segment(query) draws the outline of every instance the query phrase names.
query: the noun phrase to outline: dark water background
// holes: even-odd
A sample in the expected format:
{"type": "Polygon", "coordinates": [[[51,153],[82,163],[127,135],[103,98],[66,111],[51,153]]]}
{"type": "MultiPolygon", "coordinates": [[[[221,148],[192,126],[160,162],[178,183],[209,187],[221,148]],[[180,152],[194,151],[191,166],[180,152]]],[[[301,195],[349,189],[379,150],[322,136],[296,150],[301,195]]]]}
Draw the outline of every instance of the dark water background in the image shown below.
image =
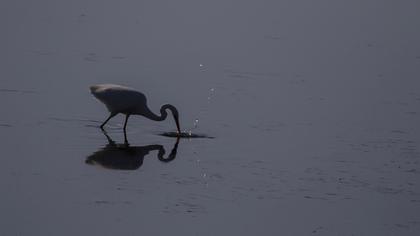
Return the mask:
{"type": "Polygon", "coordinates": [[[420,154],[419,150],[420,134],[420,4],[415,1],[362,0],[350,1],[305,0],[269,1],[186,1],[11,1],[0,2],[0,143],[0,235],[369,235],[420,235],[420,154]],[[123,150],[122,115],[112,119],[107,129],[114,146],[109,149],[107,138],[97,127],[107,116],[105,108],[89,94],[89,85],[107,82],[135,87],[147,95],[151,109],[157,112],[161,104],[171,103],[180,110],[182,128],[216,138],[180,140],[175,159],[166,163],[157,158],[160,144],[169,155],[177,140],[157,135],[175,130],[174,121],[154,122],[138,117],[129,120],[128,135],[132,155],[143,161],[136,170],[115,170],[85,163],[91,155],[129,155],[123,150]]]}

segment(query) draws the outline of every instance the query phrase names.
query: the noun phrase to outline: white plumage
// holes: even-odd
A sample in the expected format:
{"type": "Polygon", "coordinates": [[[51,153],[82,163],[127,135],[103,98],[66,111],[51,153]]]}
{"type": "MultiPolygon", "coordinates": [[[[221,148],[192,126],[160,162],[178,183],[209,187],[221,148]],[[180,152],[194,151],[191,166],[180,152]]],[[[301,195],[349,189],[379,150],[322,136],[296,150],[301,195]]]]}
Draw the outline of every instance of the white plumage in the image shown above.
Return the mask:
{"type": "Polygon", "coordinates": [[[143,112],[148,109],[146,106],[147,101],[145,95],[131,88],[119,85],[107,84],[102,84],[98,85],[94,85],[90,87],[91,93],[99,100],[105,104],[111,114],[112,113],[135,114],[142,115],[143,112]]]}
{"type": "Polygon", "coordinates": [[[127,87],[119,85],[111,84],[100,84],[98,85],[94,85],[90,87],[91,93],[99,100],[105,104],[110,113],[110,115],[103,123],[100,127],[103,129],[104,125],[113,117],[118,114],[121,113],[126,115],[124,126],[124,133],[126,133],[126,127],[128,119],[130,115],[141,115],[152,120],[159,121],[165,120],[167,116],[166,110],[168,109],[172,112],[177,128],[178,133],[180,133],[179,119],[179,115],[177,109],[173,106],[169,104],[163,105],[160,110],[160,116],[153,113],[147,106],[147,100],[144,94],[132,88],[127,87]]]}

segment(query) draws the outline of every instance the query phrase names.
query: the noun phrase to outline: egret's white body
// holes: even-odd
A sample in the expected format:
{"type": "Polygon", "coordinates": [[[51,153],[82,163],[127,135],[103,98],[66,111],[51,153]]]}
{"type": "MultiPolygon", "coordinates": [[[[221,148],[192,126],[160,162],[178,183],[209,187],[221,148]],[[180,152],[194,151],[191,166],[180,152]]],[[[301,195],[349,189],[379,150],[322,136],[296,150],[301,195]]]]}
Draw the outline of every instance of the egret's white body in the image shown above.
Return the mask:
{"type": "Polygon", "coordinates": [[[131,88],[118,85],[108,84],[102,84],[100,85],[94,85],[90,87],[91,93],[99,100],[105,104],[110,113],[116,113],[131,114],[142,115],[149,109],[145,106],[147,101],[145,95],[131,88]]]}
{"type": "Polygon", "coordinates": [[[110,115],[106,121],[101,125],[101,128],[114,116],[120,113],[125,114],[126,118],[124,126],[124,131],[126,131],[126,127],[129,115],[141,115],[152,120],[159,121],[165,120],[167,116],[166,109],[170,109],[177,125],[178,133],[180,133],[179,122],[179,117],[177,109],[173,106],[169,104],[163,105],[160,110],[160,116],[153,113],[147,106],[147,100],[144,94],[131,88],[119,85],[111,84],[100,84],[98,85],[94,85],[90,87],[91,93],[99,100],[105,104],[110,113],[110,115]]]}

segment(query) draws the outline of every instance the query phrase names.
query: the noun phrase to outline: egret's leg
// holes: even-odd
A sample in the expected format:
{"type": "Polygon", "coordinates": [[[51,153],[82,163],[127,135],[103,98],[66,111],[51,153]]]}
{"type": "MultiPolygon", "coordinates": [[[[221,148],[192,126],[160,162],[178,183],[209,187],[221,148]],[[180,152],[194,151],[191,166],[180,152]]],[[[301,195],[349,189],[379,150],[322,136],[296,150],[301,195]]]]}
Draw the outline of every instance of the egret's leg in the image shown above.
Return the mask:
{"type": "Polygon", "coordinates": [[[124,127],[124,131],[126,131],[127,122],[128,122],[129,115],[127,113],[125,120],[124,127]]]}
{"type": "Polygon", "coordinates": [[[125,143],[128,143],[126,132],[126,128],[129,116],[131,115],[127,114],[125,119],[124,128],[123,127],[124,133],[125,143]]]}
{"type": "Polygon", "coordinates": [[[103,129],[104,125],[113,117],[117,114],[115,114],[111,113],[109,117],[101,124],[100,128],[103,129]]]}
{"type": "Polygon", "coordinates": [[[102,130],[103,134],[105,135],[108,141],[108,145],[112,146],[116,146],[115,142],[111,139],[113,138],[110,138],[106,131],[103,129],[102,130]]]}

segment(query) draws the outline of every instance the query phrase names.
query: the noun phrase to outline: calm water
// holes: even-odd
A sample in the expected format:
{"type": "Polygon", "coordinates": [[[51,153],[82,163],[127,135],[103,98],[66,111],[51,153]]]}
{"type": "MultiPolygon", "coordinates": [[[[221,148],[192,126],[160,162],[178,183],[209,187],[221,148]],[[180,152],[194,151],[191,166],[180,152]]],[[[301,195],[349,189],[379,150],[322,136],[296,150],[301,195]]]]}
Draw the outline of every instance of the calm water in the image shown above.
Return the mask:
{"type": "Polygon", "coordinates": [[[419,235],[420,231],[420,125],[420,56],[419,3],[412,1],[227,1],[3,1],[0,5],[0,27],[2,31],[0,42],[0,139],[1,143],[0,188],[0,235],[296,235],[419,235]],[[176,130],[173,121],[153,122],[141,117],[130,118],[128,129],[129,147],[124,146],[122,129],[123,115],[113,118],[106,129],[108,137],[97,128],[108,115],[104,106],[90,95],[88,86],[98,83],[117,83],[137,88],[148,96],[150,108],[157,113],[161,104],[171,103],[180,110],[181,127],[214,139],[176,139],[159,135],[176,130]]]}

